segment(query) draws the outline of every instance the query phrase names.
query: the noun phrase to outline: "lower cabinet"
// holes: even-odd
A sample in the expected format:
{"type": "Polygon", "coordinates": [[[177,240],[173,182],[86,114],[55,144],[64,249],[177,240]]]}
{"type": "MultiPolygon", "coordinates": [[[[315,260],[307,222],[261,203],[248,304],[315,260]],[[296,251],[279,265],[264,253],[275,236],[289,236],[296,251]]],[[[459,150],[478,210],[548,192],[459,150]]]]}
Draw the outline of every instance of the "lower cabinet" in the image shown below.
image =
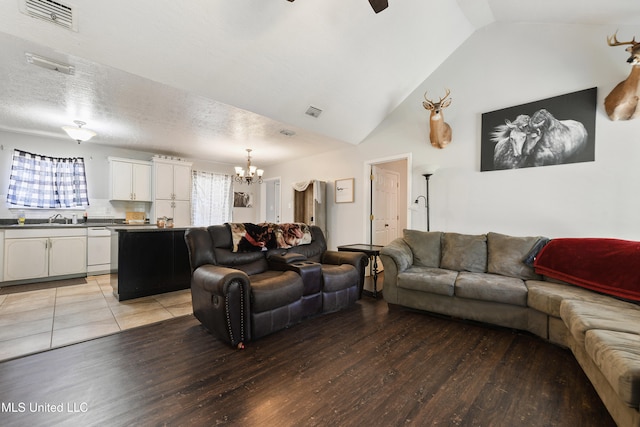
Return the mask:
{"type": "Polygon", "coordinates": [[[54,230],[47,230],[10,230],[5,232],[4,247],[4,270],[3,281],[21,280],[80,274],[86,274],[86,229],[54,230]]]}
{"type": "Polygon", "coordinates": [[[133,227],[127,229],[115,229],[118,233],[118,270],[117,281],[111,281],[115,295],[120,301],[190,288],[191,274],[188,249],[184,239],[185,229],[171,229],[137,230],[133,227]]]}

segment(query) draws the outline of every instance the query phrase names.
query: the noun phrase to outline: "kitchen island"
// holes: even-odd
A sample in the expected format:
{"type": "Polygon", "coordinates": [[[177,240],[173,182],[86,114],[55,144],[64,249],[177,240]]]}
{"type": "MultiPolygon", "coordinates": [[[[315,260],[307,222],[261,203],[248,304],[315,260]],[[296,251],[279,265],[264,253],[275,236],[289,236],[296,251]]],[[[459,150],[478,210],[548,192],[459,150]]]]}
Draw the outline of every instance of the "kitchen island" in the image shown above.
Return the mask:
{"type": "Polygon", "coordinates": [[[128,227],[112,227],[113,231],[117,232],[117,251],[118,273],[112,277],[111,283],[114,290],[114,294],[120,301],[185,289],[189,289],[191,275],[188,251],[184,238],[185,228],[159,228],[155,226],[130,226],[128,227]]]}

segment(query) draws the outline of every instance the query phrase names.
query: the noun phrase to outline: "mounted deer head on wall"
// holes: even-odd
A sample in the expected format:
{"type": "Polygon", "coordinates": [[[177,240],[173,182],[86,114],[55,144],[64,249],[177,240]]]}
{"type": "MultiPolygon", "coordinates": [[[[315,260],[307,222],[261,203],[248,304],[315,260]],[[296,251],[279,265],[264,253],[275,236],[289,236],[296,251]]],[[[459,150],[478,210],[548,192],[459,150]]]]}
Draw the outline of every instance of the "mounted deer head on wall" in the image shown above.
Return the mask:
{"type": "Polygon", "coordinates": [[[604,103],[606,112],[611,120],[627,120],[636,118],[640,116],[640,108],[638,108],[638,102],[640,95],[640,42],[636,42],[634,37],[631,41],[625,42],[619,42],[615,34],[611,37],[607,37],[608,46],[630,45],[625,50],[631,54],[627,61],[633,66],[627,79],[619,83],[609,94],[605,99],[604,103]]]}
{"type": "Polygon", "coordinates": [[[433,146],[437,148],[443,148],[451,142],[452,136],[452,132],[450,126],[444,122],[444,118],[442,112],[443,109],[449,106],[451,102],[451,98],[447,99],[450,94],[450,90],[446,88],[446,94],[438,102],[434,102],[426,97],[427,91],[424,95],[425,100],[423,103],[423,107],[431,112],[430,115],[430,141],[433,146]]]}

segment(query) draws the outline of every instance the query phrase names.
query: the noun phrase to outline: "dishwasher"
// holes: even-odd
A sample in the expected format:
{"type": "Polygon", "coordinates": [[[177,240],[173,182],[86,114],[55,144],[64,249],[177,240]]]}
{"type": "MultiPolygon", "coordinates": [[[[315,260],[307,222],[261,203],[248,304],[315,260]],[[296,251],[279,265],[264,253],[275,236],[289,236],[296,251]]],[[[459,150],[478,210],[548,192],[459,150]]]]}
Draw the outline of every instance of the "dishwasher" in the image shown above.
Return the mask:
{"type": "Polygon", "coordinates": [[[105,227],[88,227],[87,232],[87,275],[105,274],[110,273],[111,267],[111,231],[105,227]]]}

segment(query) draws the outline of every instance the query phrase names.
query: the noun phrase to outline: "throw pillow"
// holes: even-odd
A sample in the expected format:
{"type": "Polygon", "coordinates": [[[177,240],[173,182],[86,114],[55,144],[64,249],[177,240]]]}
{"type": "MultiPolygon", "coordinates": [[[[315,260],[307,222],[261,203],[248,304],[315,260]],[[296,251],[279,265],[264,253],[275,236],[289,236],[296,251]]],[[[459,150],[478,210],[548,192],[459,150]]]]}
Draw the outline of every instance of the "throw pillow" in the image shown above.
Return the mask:
{"type": "Polygon", "coordinates": [[[440,266],[441,250],[441,240],[442,232],[428,232],[415,230],[403,229],[403,238],[411,250],[413,255],[413,265],[417,266],[438,268],[440,266]]]}
{"type": "Polygon", "coordinates": [[[488,259],[487,272],[500,275],[518,278],[525,280],[540,280],[541,276],[537,274],[532,266],[527,265],[524,261],[533,248],[537,245],[542,237],[518,237],[510,236],[498,233],[490,232],[487,236],[488,259]]]}
{"type": "Polygon", "coordinates": [[[455,233],[444,233],[442,239],[442,256],[440,268],[458,271],[465,271],[482,273],[486,272],[487,262],[487,254],[486,235],[471,235],[455,233]]]}

